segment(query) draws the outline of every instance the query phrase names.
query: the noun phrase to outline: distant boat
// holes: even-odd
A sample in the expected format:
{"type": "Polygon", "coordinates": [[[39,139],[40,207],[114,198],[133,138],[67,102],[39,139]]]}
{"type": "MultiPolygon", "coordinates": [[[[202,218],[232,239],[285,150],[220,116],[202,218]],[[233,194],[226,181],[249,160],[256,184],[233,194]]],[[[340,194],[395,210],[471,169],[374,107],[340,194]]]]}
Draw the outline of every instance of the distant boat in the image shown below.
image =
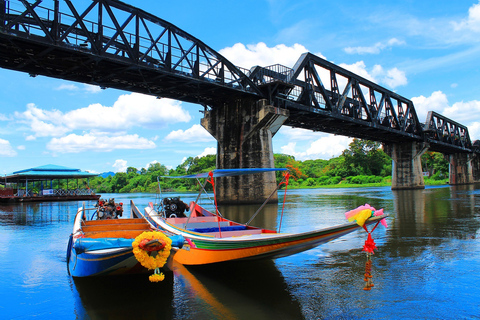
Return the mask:
{"type": "MultiPolygon", "coordinates": [[[[179,250],[174,256],[174,260],[184,265],[202,265],[229,261],[246,260],[283,257],[305,251],[362,228],[358,223],[352,222],[312,231],[299,233],[283,233],[271,230],[251,226],[247,223],[243,224],[226,219],[219,214],[208,211],[192,201],[189,207],[190,215],[187,217],[183,216],[183,210],[177,209],[186,206],[177,199],[165,198],[157,213],[152,204],[145,208],[146,219],[155,226],[171,233],[183,236],[189,241],[186,250],[179,250]]],[[[200,178],[221,176],[246,174],[266,171],[278,171],[283,169],[246,169],[243,174],[240,168],[235,171],[230,170],[216,170],[211,173],[188,176],[181,176],[185,178],[200,178]]],[[[365,223],[370,224],[378,222],[387,216],[383,214],[378,216],[372,216],[365,223]]]]}
{"type": "MultiPolygon", "coordinates": [[[[136,238],[146,232],[154,231],[138,209],[131,200],[131,218],[120,218],[123,214],[123,205],[116,203],[111,199],[104,204],[101,200],[95,208],[87,209],[83,207],[78,209],[75,219],[73,231],[70,236],[67,251],[67,264],[68,272],[74,277],[84,277],[125,274],[145,273],[149,271],[137,259],[134,254],[132,245],[136,238]]],[[[182,236],[168,236],[172,240],[171,247],[181,248],[184,240],[182,236]]],[[[167,254],[173,254],[173,250],[167,254]]]]}

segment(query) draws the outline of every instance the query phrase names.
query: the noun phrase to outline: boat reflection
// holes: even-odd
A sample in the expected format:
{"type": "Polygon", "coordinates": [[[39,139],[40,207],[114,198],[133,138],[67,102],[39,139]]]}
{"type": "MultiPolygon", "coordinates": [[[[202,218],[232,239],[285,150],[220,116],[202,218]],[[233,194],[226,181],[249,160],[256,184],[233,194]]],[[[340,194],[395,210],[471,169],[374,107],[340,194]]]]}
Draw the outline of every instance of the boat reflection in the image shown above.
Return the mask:
{"type": "Polygon", "coordinates": [[[228,263],[205,266],[186,267],[174,261],[172,268],[177,279],[175,301],[186,301],[188,313],[182,314],[182,310],[177,310],[176,319],[188,315],[193,319],[299,319],[303,318],[301,307],[296,299],[290,294],[289,289],[281,273],[276,267],[272,260],[228,263]]]}
{"type": "Polygon", "coordinates": [[[149,282],[148,275],[114,276],[83,278],[71,278],[73,283],[72,288],[75,298],[75,311],[77,319],[173,319],[173,272],[166,272],[164,281],[157,283],[153,283],[149,282]]]}

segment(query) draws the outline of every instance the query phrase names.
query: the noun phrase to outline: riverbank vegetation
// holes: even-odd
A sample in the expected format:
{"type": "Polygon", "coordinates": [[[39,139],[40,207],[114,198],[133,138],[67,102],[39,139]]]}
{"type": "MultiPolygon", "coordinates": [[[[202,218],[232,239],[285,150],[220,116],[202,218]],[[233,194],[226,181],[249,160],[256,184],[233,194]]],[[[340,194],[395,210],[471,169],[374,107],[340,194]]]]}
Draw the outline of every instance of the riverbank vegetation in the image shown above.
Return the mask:
{"type": "MultiPolygon", "coordinates": [[[[380,143],[365,140],[355,139],[340,156],[327,160],[320,159],[300,161],[289,155],[281,154],[274,154],[275,168],[289,168],[292,177],[289,182],[289,188],[347,187],[370,186],[391,186],[392,160],[381,148],[380,143]]],[[[216,155],[208,155],[203,157],[190,157],[174,169],[169,169],[160,163],[153,163],[147,168],[140,169],[129,167],[126,171],[103,177],[99,176],[90,180],[90,187],[95,189],[97,193],[118,193],[155,192],[159,191],[159,180],[163,191],[186,191],[197,190],[195,179],[182,179],[160,178],[166,176],[175,176],[205,172],[215,169],[216,155]]],[[[428,152],[422,156],[422,165],[425,177],[425,183],[429,185],[436,184],[448,184],[448,163],[440,153],[428,152]]],[[[280,172],[276,179],[281,180],[280,172]]]]}

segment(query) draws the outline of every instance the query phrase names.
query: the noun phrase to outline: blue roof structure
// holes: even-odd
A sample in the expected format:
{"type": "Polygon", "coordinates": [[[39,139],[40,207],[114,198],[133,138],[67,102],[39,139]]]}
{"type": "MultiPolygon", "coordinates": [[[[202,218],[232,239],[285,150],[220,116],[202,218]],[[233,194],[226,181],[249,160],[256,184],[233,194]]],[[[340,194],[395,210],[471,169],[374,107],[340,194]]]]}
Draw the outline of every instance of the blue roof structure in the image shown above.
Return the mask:
{"type": "Polygon", "coordinates": [[[57,179],[67,179],[71,178],[76,179],[81,178],[85,178],[97,176],[99,174],[82,171],[77,169],[61,166],[49,164],[50,165],[46,165],[34,168],[26,169],[14,172],[11,174],[4,177],[8,180],[34,180],[57,179]]]}

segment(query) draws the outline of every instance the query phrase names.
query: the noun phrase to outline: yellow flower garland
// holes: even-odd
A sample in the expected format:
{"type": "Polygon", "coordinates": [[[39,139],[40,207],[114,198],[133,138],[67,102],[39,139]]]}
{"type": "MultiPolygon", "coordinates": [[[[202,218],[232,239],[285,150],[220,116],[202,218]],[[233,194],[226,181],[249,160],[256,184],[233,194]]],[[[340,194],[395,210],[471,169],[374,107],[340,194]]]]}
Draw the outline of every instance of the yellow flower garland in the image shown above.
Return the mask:
{"type": "Polygon", "coordinates": [[[170,254],[172,240],[165,235],[164,233],[155,231],[149,232],[144,232],[135,238],[135,240],[132,244],[134,254],[137,260],[144,267],[150,270],[155,270],[154,274],[149,277],[151,282],[156,282],[161,281],[165,278],[164,274],[159,271],[159,268],[163,267],[167,261],[170,254]],[[143,240],[159,240],[165,242],[165,247],[157,252],[156,256],[151,255],[146,251],[140,248],[139,245],[143,240]]]}

